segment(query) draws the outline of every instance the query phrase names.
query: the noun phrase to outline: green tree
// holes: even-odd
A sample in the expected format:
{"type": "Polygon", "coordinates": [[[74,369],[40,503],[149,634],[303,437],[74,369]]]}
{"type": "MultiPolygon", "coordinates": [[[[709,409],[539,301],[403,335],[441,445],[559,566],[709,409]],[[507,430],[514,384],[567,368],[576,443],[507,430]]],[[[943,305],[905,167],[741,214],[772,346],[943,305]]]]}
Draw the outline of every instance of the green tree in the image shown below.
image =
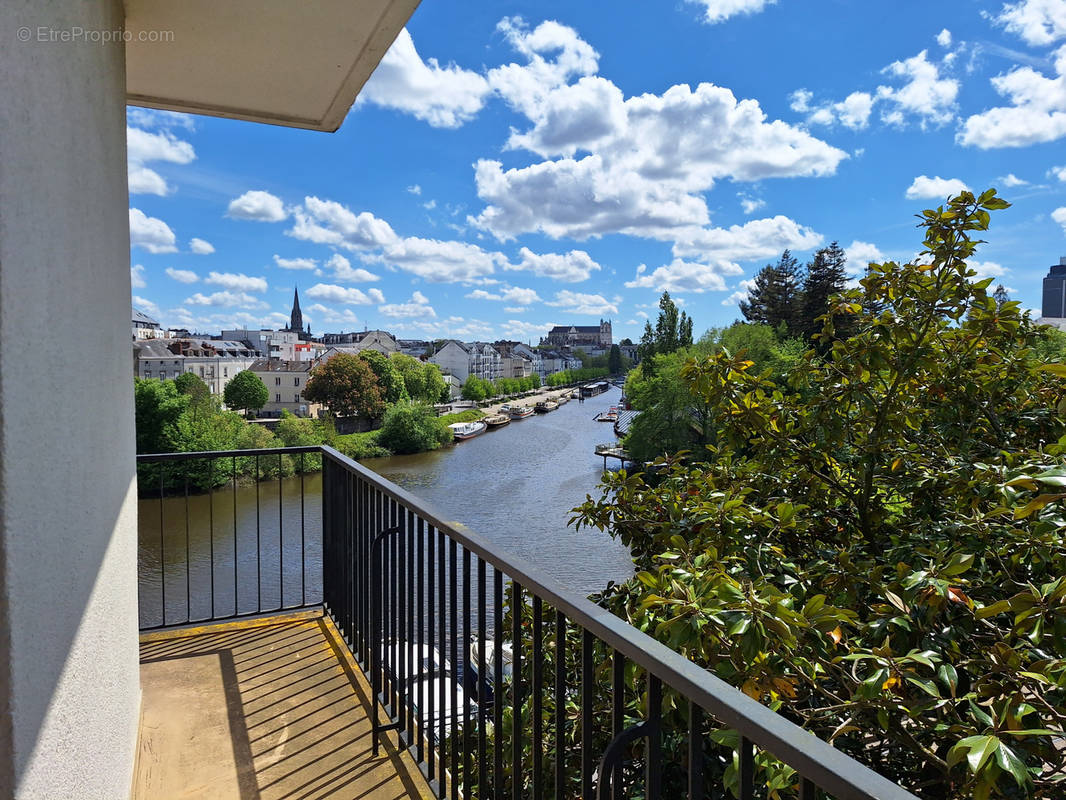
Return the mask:
{"type": "Polygon", "coordinates": [[[251,411],[259,411],[269,400],[269,393],[265,385],[259,377],[249,370],[241,370],[226,385],[223,394],[224,401],[229,408],[244,410],[247,417],[251,411]]]}
{"type": "Polygon", "coordinates": [[[768,325],[776,330],[783,325],[789,335],[797,335],[802,306],[800,279],[800,267],[796,258],[786,249],[776,264],[767,265],[757,273],[747,299],[739,303],[742,314],[748,321],[768,325]]]}
{"type": "MultiPolygon", "coordinates": [[[[968,192],[922,214],[925,248],[913,264],[874,264],[858,289],[845,291],[829,310],[830,349],[824,356],[809,348],[783,382],[753,372],[751,362],[724,349],[687,363],[680,372],[690,391],[711,409],[713,445],[704,464],[678,457],[662,462],[654,475],[607,474],[601,497],[577,509],[581,522],[610,531],[628,545],[639,570],[637,578],[604,594],[600,602],[710,671],[926,798],[1050,797],[1060,794],[1066,754],[1058,745],[1066,733],[1066,520],[1066,427],[1062,397],[1066,364],[1043,362],[1039,348],[1047,336],[1012,302],[998,304],[967,264],[994,211],[1007,206],[991,190],[976,198],[968,192]],[[849,316],[854,334],[836,339],[832,319],[849,316]]],[[[794,785],[789,771],[769,758],[758,765],[758,784],[794,785]]],[[[723,730],[715,741],[735,741],[723,730]]]]}
{"type": "MultiPolygon", "coordinates": [[[[813,259],[807,266],[802,288],[801,299],[802,313],[799,322],[799,332],[809,340],[823,333],[824,324],[820,318],[829,312],[831,298],[845,290],[847,283],[847,274],[845,270],[846,256],[845,251],[834,241],[827,247],[819,249],[815,254],[813,259]]],[[[837,338],[844,338],[851,332],[846,329],[851,315],[838,315],[833,321],[833,328],[837,338]]],[[[819,350],[823,352],[831,346],[831,341],[820,340],[819,350]]]]}
{"type": "Polygon", "coordinates": [[[401,353],[391,355],[391,360],[403,379],[408,395],[412,401],[433,404],[446,401],[448,388],[440,369],[436,364],[429,362],[424,362],[401,353]]]}
{"type": "Polygon", "coordinates": [[[653,329],[651,321],[647,321],[638,350],[638,355],[641,361],[648,360],[654,355],[671,353],[683,347],[691,346],[693,342],[693,323],[684,311],[679,311],[668,291],[664,291],[659,301],[660,311],[653,329]]]}
{"type": "Polygon", "coordinates": [[[398,454],[423,452],[437,449],[442,445],[452,441],[453,435],[446,423],[439,419],[433,409],[426,404],[403,401],[392,406],[386,411],[378,439],[379,444],[398,454]]]}
{"type": "Polygon", "coordinates": [[[358,357],[366,362],[374,373],[382,392],[384,401],[388,404],[393,403],[410,398],[403,376],[393,360],[378,351],[372,350],[364,350],[358,353],[358,357]]]}
{"type": "Polygon", "coordinates": [[[617,344],[613,344],[609,352],[607,366],[609,373],[615,375],[621,373],[623,369],[623,360],[620,348],[617,344]]]}
{"type": "Polygon", "coordinates": [[[385,400],[376,375],[366,360],[350,353],[339,353],[313,369],[303,395],[307,400],[325,404],[335,417],[361,416],[372,419],[380,418],[385,409],[385,400]]]}
{"type": "Polygon", "coordinates": [[[152,453],[171,452],[171,429],[189,406],[189,396],[179,392],[175,382],[155,379],[134,379],[135,405],[136,448],[138,453],[152,453]]]}

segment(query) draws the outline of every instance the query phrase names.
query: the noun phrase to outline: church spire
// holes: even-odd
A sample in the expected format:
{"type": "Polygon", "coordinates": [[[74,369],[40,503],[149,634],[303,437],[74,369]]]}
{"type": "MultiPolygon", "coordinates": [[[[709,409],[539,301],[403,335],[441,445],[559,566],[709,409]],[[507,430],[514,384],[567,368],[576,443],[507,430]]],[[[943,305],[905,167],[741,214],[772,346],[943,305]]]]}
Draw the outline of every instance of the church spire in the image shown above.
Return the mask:
{"type": "Polygon", "coordinates": [[[289,330],[296,332],[303,332],[304,329],[301,310],[299,305],[298,288],[294,287],[294,297],[293,306],[290,317],[290,323],[289,330]]]}

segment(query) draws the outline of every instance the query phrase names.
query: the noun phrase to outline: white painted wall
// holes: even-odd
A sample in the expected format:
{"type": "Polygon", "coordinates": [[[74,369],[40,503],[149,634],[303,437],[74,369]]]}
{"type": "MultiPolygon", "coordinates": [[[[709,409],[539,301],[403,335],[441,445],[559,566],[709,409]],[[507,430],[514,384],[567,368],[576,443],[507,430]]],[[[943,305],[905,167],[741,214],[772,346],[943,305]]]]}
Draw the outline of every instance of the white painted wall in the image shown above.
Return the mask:
{"type": "Polygon", "coordinates": [[[0,706],[0,798],[123,798],[129,795],[139,709],[136,571],[136,524],[127,199],[124,122],[125,73],[123,43],[39,41],[38,32],[121,30],[123,17],[121,0],[5,0],[0,5],[0,211],[0,706]],[[91,343],[93,358],[85,358],[84,343],[91,343]]]}

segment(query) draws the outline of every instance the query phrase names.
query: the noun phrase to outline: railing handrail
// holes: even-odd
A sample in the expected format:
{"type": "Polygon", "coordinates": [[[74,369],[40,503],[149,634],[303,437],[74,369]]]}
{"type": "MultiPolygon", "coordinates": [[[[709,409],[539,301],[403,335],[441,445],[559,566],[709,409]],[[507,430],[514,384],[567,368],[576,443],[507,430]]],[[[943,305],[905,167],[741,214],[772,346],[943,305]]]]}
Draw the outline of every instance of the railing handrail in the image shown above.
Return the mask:
{"type": "Polygon", "coordinates": [[[328,445],[260,449],[148,454],[137,455],[138,463],[317,452],[356,475],[389,498],[413,511],[429,524],[554,607],[572,621],[731,728],[763,750],[773,754],[823,790],[842,800],[853,798],[885,800],[918,800],[913,794],[813,735],[577,592],[564,587],[526,559],[503,551],[494,543],[457,522],[452,521],[420,499],[328,445]]]}
{"type": "Polygon", "coordinates": [[[322,452],[388,496],[415,511],[424,520],[562,612],[574,622],[682,694],[709,713],[838,798],[877,798],[881,800],[918,800],[911,793],[783,717],[580,594],[564,587],[524,558],[502,553],[496,545],[465,527],[461,529],[423,501],[331,447],[321,446],[322,452]]]}

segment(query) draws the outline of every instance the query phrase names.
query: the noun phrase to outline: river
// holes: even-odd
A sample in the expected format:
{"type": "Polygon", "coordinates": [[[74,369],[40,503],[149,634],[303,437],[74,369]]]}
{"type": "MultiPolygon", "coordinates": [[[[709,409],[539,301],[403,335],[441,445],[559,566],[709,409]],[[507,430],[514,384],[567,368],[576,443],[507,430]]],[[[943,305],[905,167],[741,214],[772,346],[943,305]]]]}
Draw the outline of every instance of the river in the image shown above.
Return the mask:
{"type": "MultiPolygon", "coordinates": [[[[619,402],[619,388],[580,403],[575,399],[546,415],[538,414],[431,453],[364,460],[362,464],[414,494],[447,519],[454,520],[536,566],[567,587],[588,595],[633,574],[627,549],[602,531],[569,527],[570,510],[591,493],[595,498],[604,460],[594,454],[596,444],[615,440],[610,424],[593,421],[596,414],[619,402]]],[[[251,485],[227,485],[210,494],[140,500],[139,509],[139,589],[142,627],[162,624],[161,608],[166,607],[166,623],[266,610],[320,596],[321,475],[311,474],[251,485]]]]}

